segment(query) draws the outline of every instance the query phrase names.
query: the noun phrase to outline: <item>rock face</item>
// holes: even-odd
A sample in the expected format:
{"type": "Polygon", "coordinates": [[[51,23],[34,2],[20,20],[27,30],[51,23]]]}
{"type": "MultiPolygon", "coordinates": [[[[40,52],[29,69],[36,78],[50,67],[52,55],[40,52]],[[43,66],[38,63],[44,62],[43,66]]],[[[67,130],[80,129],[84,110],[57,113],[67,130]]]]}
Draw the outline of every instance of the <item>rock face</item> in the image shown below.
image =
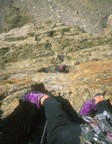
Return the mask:
{"type": "MultiPolygon", "coordinates": [[[[28,140],[29,135],[34,134],[36,129],[34,128],[36,124],[32,125],[38,118],[38,114],[36,111],[36,107],[21,103],[19,99],[27,91],[32,89],[41,90],[56,96],[61,96],[69,100],[75,110],[76,109],[78,111],[85,100],[93,96],[99,92],[105,92],[105,98],[112,97],[112,31],[111,29],[107,31],[101,35],[94,35],[88,34],[82,29],[76,26],[67,26],[60,22],[56,23],[49,21],[42,25],[27,24],[20,28],[13,29],[7,33],[2,33],[0,36],[0,119],[8,122],[7,128],[3,131],[5,132],[4,137],[7,136],[5,143],[2,139],[3,144],[16,143],[20,143],[28,140]],[[38,71],[43,68],[49,67],[53,67],[61,64],[66,64],[69,68],[69,73],[52,73],[52,71],[47,73],[42,72],[38,71]],[[20,132],[14,131],[18,129],[20,126],[20,132]],[[20,135],[20,133],[24,133],[25,131],[26,135],[20,135]],[[20,123],[21,120],[24,123],[20,123]],[[12,132],[9,130],[12,129],[12,132]]],[[[0,136],[2,136],[3,134],[0,132],[0,136]]]]}
{"type": "MultiPolygon", "coordinates": [[[[21,96],[24,92],[31,88],[30,86],[34,83],[43,82],[49,91],[53,91],[57,94],[61,92],[63,94],[67,96],[69,92],[71,93],[75,91],[70,92],[72,86],[73,78],[78,76],[77,80],[73,81],[76,83],[78,79],[78,87],[82,86],[85,81],[92,81],[91,77],[95,74],[96,78],[92,78],[94,79],[92,83],[94,83],[95,79],[98,81],[103,78],[111,77],[110,68],[111,70],[111,60],[112,54],[111,47],[112,43],[111,42],[112,38],[111,34],[111,30],[107,31],[101,35],[91,35],[84,32],[84,30],[76,26],[72,27],[66,26],[62,23],[54,23],[50,22],[45,24],[41,26],[35,26],[32,24],[27,24],[21,28],[17,28],[12,30],[7,33],[2,33],[0,36],[0,61],[1,65],[0,70],[1,78],[1,92],[0,94],[2,98],[10,99],[14,93],[15,96],[16,94],[21,96]],[[70,73],[66,74],[62,73],[55,73],[57,72],[52,73],[55,66],[60,64],[64,64],[68,66],[70,73]],[[86,71],[91,73],[92,70],[92,75],[88,74],[90,78],[84,78],[85,76],[83,75],[86,71]],[[47,74],[39,70],[44,69],[48,67],[49,69],[47,74]],[[95,72],[98,71],[98,73],[95,72]]],[[[85,88],[88,92],[87,96],[92,96],[96,92],[89,90],[90,86],[88,83],[85,88]]],[[[100,91],[103,91],[105,86],[103,85],[100,91]]],[[[78,92],[73,95],[77,97],[78,92]]],[[[80,97],[83,95],[79,93],[80,97]]],[[[74,89],[77,87],[75,85],[74,89]]],[[[79,88],[77,89],[81,92],[79,88]]]]}
{"type": "Polygon", "coordinates": [[[42,1],[36,0],[0,0],[0,32],[6,31],[12,28],[18,27],[23,25],[28,22],[37,22],[39,23],[44,22],[49,19],[52,19],[53,21],[62,20],[64,24],[71,25],[77,25],[85,29],[85,31],[93,34],[100,33],[104,30],[107,25],[108,16],[112,14],[112,1],[110,0],[105,1],[97,0],[91,1],[93,0],[63,0],[40,0],[42,1]]]}

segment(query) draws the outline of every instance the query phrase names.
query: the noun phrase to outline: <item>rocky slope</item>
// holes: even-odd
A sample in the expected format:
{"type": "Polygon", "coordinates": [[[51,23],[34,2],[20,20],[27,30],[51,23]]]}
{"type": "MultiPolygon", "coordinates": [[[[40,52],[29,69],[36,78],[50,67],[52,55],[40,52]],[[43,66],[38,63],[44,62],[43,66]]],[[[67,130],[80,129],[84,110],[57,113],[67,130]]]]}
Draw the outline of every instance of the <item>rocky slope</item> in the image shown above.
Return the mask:
{"type": "Polygon", "coordinates": [[[64,23],[68,25],[77,25],[83,28],[84,28],[85,31],[93,34],[100,33],[108,26],[107,20],[108,22],[108,18],[112,13],[112,1],[110,0],[105,0],[107,1],[101,0],[93,0],[95,1],[89,0],[41,0],[14,0],[0,0],[0,30],[1,32],[11,30],[9,29],[14,28],[20,26],[21,26],[28,22],[39,23],[44,22],[48,19],[52,19],[54,21],[60,20],[64,23]]]}
{"type": "MultiPolygon", "coordinates": [[[[57,91],[61,92],[63,95],[69,93],[75,92],[75,94],[70,94],[74,97],[77,97],[78,92],[80,96],[84,97],[84,95],[91,96],[98,91],[104,91],[104,87],[106,86],[105,91],[109,87],[111,87],[111,83],[106,85],[107,84],[102,84],[106,82],[111,81],[111,75],[112,43],[112,34],[111,30],[100,36],[99,35],[93,36],[84,32],[84,30],[76,26],[73,27],[67,26],[62,23],[52,23],[51,21],[47,21],[44,25],[40,26],[35,26],[32,24],[27,24],[23,27],[14,29],[7,33],[0,34],[0,39],[1,47],[0,45],[1,81],[1,97],[6,99],[10,97],[9,95],[16,94],[20,96],[23,94],[22,91],[24,92],[30,89],[31,84],[39,82],[45,83],[47,89],[54,92],[58,95],[57,91]],[[50,73],[38,72],[40,68],[45,68],[49,66],[53,67],[54,65],[65,64],[69,66],[70,73],[66,74],[58,73],[50,73]],[[103,81],[98,88],[95,81],[103,81]],[[94,84],[97,87],[94,89],[89,87],[94,84]],[[88,94],[84,94],[86,90],[88,91],[88,94]],[[83,83],[86,84],[83,88],[83,83]],[[20,87],[22,83],[23,87],[20,87]],[[28,84],[28,89],[26,88],[28,84]],[[73,90],[71,87],[72,84],[73,90]]],[[[112,91],[110,90],[107,92],[109,93],[112,91]]]]}
{"type": "MultiPolygon", "coordinates": [[[[112,97],[112,30],[110,29],[102,35],[93,35],[86,33],[83,29],[76,26],[67,26],[60,22],[55,23],[49,20],[42,25],[35,24],[27,24],[20,28],[16,28],[6,33],[2,33],[0,36],[0,114],[2,119],[6,119],[12,115],[14,116],[10,120],[12,123],[7,131],[13,128],[12,132],[14,141],[12,142],[17,144],[16,139],[18,133],[14,132],[15,125],[21,121],[25,117],[31,117],[31,113],[34,112],[32,118],[28,123],[32,129],[31,121],[32,122],[36,121],[35,114],[36,114],[34,109],[29,110],[29,107],[24,110],[24,106],[19,102],[19,98],[26,92],[31,89],[40,89],[44,91],[44,86],[48,93],[50,93],[56,96],[61,96],[69,100],[75,110],[76,109],[78,111],[85,100],[93,96],[99,92],[105,92],[105,98],[112,97]],[[69,73],[52,73],[49,69],[48,73],[43,72],[39,72],[40,68],[53,67],[62,64],[66,64],[69,68],[69,73]],[[27,116],[26,111],[30,110],[28,116],[27,116]],[[42,83],[41,86],[37,84],[42,83]],[[24,116],[20,113],[23,112],[24,116]],[[20,108],[18,111],[18,107],[20,108]]],[[[11,134],[7,133],[7,143],[12,139],[11,134]]],[[[24,133],[23,126],[20,122],[20,131],[24,133]]],[[[20,139],[24,138],[21,135],[19,138],[20,139]]],[[[30,129],[28,134],[33,131],[30,129]]]]}

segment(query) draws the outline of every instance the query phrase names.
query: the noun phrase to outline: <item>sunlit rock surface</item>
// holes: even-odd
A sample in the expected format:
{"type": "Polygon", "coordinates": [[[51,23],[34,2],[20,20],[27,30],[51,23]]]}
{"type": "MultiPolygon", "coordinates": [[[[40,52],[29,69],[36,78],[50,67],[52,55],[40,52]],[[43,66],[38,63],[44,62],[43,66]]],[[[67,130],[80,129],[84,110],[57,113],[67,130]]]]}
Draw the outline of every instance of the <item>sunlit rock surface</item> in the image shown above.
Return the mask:
{"type": "MultiPolygon", "coordinates": [[[[17,28],[12,30],[7,33],[2,33],[0,36],[0,114],[2,119],[4,119],[11,115],[17,108],[20,104],[19,99],[25,92],[34,88],[40,89],[44,91],[44,87],[39,86],[36,84],[43,83],[46,90],[50,93],[56,96],[61,96],[69,100],[75,110],[76,109],[78,111],[85,100],[93,96],[97,93],[101,92],[105,92],[105,98],[112,97],[112,33],[111,29],[107,30],[104,34],[100,35],[92,35],[88,34],[82,29],[76,26],[71,27],[67,26],[60,22],[56,23],[50,21],[40,26],[39,25],[27,24],[21,28],[17,28]],[[45,68],[49,66],[59,65],[61,64],[66,64],[69,68],[69,73],[48,72],[48,73],[43,72],[39,72],[39,68],[45,68]]],[[[23,111],[23,106],[20,110],[23,111]]],[[[21,115],[19,120],[21,121],[21,115]]],[[[35,119],[32,118],[33,122],[35,119]]],[[[17,119],[14,121],[18,121],[17,119]]]]}

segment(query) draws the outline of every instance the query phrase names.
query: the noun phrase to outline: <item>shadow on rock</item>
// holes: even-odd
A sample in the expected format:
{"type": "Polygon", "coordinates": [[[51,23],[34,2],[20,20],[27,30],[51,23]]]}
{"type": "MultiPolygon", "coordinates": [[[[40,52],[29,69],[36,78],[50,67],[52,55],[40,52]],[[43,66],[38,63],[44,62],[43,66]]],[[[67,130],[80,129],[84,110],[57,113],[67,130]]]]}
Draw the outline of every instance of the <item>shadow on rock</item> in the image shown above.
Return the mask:
{"type": "Polygon", "coordinates": [[[43,83],[38,83],[36,84],[32,84],[31,86],[31,90],[35,91],[39,91],[47,94],[51,94],[49,92],[45,87],[43,83]]]}
{"type": "Polygon", "coordinates": [[[41,141],[40,140],[42,133],[45,121],[44,109],[38,110],[36,106],[32,104],[27,102],[22,102],[20,99],[19,104],[19,105],[8,117],[1,120],[1,126],[2,126],[0,130],[0,143],[3,144],[28,144],[30,141],[35,139],[35,137],[37,141],[41,141]]]}

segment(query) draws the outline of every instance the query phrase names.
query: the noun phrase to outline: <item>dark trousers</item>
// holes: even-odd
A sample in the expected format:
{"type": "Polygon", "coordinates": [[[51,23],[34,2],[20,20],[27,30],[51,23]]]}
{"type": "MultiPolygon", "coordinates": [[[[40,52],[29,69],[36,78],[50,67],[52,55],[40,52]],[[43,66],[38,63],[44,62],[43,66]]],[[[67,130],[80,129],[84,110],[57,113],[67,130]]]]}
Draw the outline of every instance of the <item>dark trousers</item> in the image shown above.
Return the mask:
{"type": "Polygon", "coordinates": [[[79,124],[78,123],[74,123],[72,122],[70,117],[66,114],[62,107],[61,103],[57,101],[52,97],[50,97],[44,101],[45,112],[47,120],[47,138],[48,144],[80,144],[80,140],[79,138],[81,133],[81,129],[79,124]]]}

